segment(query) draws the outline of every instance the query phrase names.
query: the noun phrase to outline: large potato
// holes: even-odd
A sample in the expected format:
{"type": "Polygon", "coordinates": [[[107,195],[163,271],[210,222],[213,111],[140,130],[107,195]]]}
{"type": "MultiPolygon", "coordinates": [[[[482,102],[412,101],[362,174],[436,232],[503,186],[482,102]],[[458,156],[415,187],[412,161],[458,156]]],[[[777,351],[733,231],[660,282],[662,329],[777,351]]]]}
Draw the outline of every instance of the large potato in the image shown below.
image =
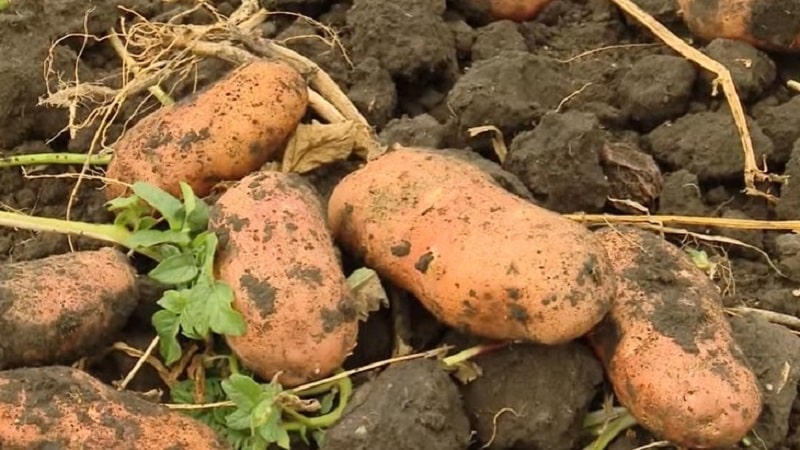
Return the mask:
{"type": "Polygon", "coordinates": [[[221,237],[216,264],[219,278],[233,287],[235,293],[234,308],[244,316],[248,328],[244,336],[227,336],[227,342],[243,364],[265,379],[270,379],[281,371],[279,381],[286,386],[293,386],[329,375],[341,365],[355,346],[358,328],[355,306],[325,221],[324,210],[316,193],[299,175],[265,171],[249,175],[220,196],[213,208],[209,228],[221,237]]]}
{"type": "MultiPolygon", "coordinates": [[[[306,112],[308,97],[307,85],[302,75],[286,64],[264,60],[257,60],[237,68],[205,90],[187,98],[172,106],[163,107],[143,118],[124,134],[115,146],[113,158],[108,167],[106,177],[130,184],[137,181],[152,183],[175,196],[180,194],[179,182],[183,181],[189,184],[198,196],[206,196],[217,182],[237,180],[281,154],[287,141],[306,112]]],[[[124,185],[109,183],[106,188],[107,198],[112,199],[125,193],[124,185]]]]}
{"type": "Polygon", "coordinates": [[[44,449],[75,450],[222,450],[231,447],[203,423],[145,400],[133,393],[117,390],[77,369],[61,366],[38,367],[0,371],[0,446],[3,450],[44,449]]]}
{"type": "Polygon", "coordinates": [[[617,295],[607,319],[589,335],[590,341],[601,358],[618,399],[641,424],[659,437],[688,448],[713,448],[730,446],[742,439],[755,423],[762,409],[759,384],[744,355],[735,342],[716,287],[688,256],[656,234],[634,228],[622,227],[601,229],[596,234],[607,250],[618,278],[617,295]]]}
{"type": "Polygon", "coordinates": [[[0,340],[0,370],[17,367],[69,363],[89,354],[108,341],[124,326],[138,303],[138,294],[135,271],[124,254],[110,247],[97,250],[66,253],[34,260],[5,264],[0,269],[0,326],[3,336],[0,340]]]}
{"type": "Polygon", "coordinates": [[[443,323],[482,337],[500,339],[518,339],[547,344],[563,343],[583,335],[599,322],[608,310],[615,291],[615,283],[605,251],[585,227],[513,195],[499,186],[486,174],[472,164],[432,150],[413,148],[398,148],[389,151],[343,179],[335,188],[329,202],[329,221],[335,237],[344,247],[363,258],[368,265],[397,285],[411,292],[443,323]]]}
{"type": "Polygon", "coordinates": [[[800,50],[800,0],[677,0],[683,20],[694,35],[709,41],[718,38],[724,38],[744,41],[762,49],[775,51],[792,52],[800,50]]]}

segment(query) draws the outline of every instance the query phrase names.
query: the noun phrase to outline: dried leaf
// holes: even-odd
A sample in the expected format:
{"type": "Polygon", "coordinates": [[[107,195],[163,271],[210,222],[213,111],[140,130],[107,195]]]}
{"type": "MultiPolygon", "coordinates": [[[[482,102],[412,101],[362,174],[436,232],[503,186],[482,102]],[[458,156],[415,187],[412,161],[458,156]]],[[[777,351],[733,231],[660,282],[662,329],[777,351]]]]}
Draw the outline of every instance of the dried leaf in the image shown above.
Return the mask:
{"type": "Polygon", "coordinates": [[[282,163],[282,171],[287,172],[304,173],[330,163],[347,159],[353,151],[355,140],[355,126],[353,122],[345,122],[330,124],[324,124],[316,122],[309,124],[300,124],[286,147],[282,163]]]}
{"type": "Polygon", "coordinates": [[[378,310],[382,307],[389,307],[388,297],[376,272],[367,268],[358,268],[348,277],[347,282],[351,289],[354,295],[356,306],[356,311],[360,320],[365,321],[368,317],[370,313],[378,310]]]}

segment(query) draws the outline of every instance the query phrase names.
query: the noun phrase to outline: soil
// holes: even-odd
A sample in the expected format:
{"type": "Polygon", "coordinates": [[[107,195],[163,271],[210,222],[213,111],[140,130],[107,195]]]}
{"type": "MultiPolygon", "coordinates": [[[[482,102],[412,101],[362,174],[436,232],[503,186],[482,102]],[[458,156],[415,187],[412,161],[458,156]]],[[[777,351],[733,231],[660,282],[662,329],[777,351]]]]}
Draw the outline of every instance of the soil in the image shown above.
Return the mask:
{"type": "MultiPolygon", "coordinates": [[[[674,53],[606,0],[553,0],[535,19],[527,22],[491,21],[479,2],[450,0],[264,0],[262,6],[291,13],[272,17],[261,31],[318,63],[339,85],[387,143],[432,147],[455,153],[483,167],[506,189],[546,208],[565,213],[630,212],[749,219],[800,220],[800,190],[795,183],[764,188],[781,197],[775,206],[742,192],[743,159],[737,132],[723,97],[712,93],[713,76],[674,53]],[[491,132],[470,137],[469,128],[488,124],[498,128],[510,153],[502,164],[492,145],[491,132]],[[324,33],[296,14],[304,14],[336,30],[348,56],[320,39],[324,33]]],[[[580,423],[586,411],[599,409],[610,388],[599,365],[581,341],[561,347],[514,346],[475,359],[482,375],[466,385],[429,359],[399,364],[356,380],[356,394],[340,422],[330,429],[323,448],[494,449],[578,449],[587,442],[580,423]]],[[[121,63],[107,42],[85,42],[78,36],[51,43],[69,33],[103,33],[121,18],[135,19],[117,5],[163,21],[185,8],[184,2],[95,2],[87,20],[85,2],[14,0],[12,8],[0,13],[0,148],[5,156],[52,151],[79,153],[88,149],[93,129],[69,135],[67,109],[44,106],[39,100],[56,87],[57,76],[44,81],[42,67],[48,55],[64,77],[71,76],[80,53],[80,78],[85,82],[105,80],[119,71],[121,63]]],[[[757,161],[766,161],[771,172],[800,177],[800,99],[785,82],[797,78],[800,65],[790,56],[764,52],[742,42],[719,39],[709,43],[693,39],[696,46],[729,67],[745,107],[757,161]]],[[[695,225],[689,231],[740,240],[766,253],[728,241],[706,242],[667,235],[675,244],[707,251],[725,306],[748,306],[796,317],[800,312],[796,291],[800,276],[800,237],[791,232],[718,230],[695,225]]],[[[765,390],[765,409],[755,430],[754,448],[800,450],[799,339],[787,328],[750,315],[730,318],[737,339],[765,390]]],[[[5,209],[43,217],[65,217],[79,167],[51,166],[34,173],[0,168],[0,201],[5,209]]],[[[454,338],[412,298],[407,298],[407,329],[400,329],[387,309],[376,312],[361,327],[358,347],[346,364],[351,368],[391,356],[395,331],[404,333],[415,350],[431,349],[454,338]]],[[[14,263],[103,245],[94,240],[4,227],[0,229],[0,262],[14,263]]],[[[141,278],[140,305],[118,339],[143,350],[152,336],[148,321],[161,288],[141,278]]],[[[70,207],[70,219],[101,223],[111,222],[100,182],[83,180],[70,207]]],[[[641,0],[637,3],[682,37],[691,40],[672,0],[641,0]]],[[[357,166],[346,161],[306,174],[324,200],[341,177],[357,166]]],[[[98,354],[92,372],[105,381],[122,378],[135,360],[117,352],[105,358],[98,354]]],[[[656,438],[637,426],[607,447],[624,450],[650,443],[656,438]]],[[[200,87],[223,75],[230,65],[221,61],[205,61],[193,81],[200,87]]],[[[141,391],[162,386],[151,369],[144,369],[128,388],[141,391]]],[[[208,23],[210,16],[199,11],[180,19],[185,23],[208,23]]],[[[233,12],[239,1],[213,2],[222,14],[233,12]]],[[[119,119],[129,116],[142,98],[132,98],[119,119]]],[[[185,82],[172,95],[182,97],[194,87],[185,82]]],[[[356,262],[352,255],[342,254],[347,269],[356,262]]],[[[118,125],[110,130],[109,142],[121,132],[118,125]]]]}

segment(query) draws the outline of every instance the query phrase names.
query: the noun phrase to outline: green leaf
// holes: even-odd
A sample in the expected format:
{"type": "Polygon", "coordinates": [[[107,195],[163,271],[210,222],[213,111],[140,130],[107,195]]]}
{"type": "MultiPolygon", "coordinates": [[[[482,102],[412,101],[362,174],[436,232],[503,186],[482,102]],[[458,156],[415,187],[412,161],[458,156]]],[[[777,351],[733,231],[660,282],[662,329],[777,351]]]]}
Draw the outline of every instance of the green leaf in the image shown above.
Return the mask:
{"type": "Polygon", "coordinates": [[[241,409],[250,413],[256,405],[265,399],[265,395],[263,387],[249,376],[238,374],[233,374],[221,382],[221,386],[229,399],[241,409]]]}
{"type": "Polygon", "coordinates": [[[183,291],[167,290],[157,302],[158,305],[178,316],[186,307],[188,300],[183,291]]]}
{"type": "Polygon", "coordinates": [[[209,330],[209,316],[206,310],[206,303],[211,291],[208,280],[202,277],[197,279],[196,283],[186,292],[188,303],[181,316],[181,325],[183,334],[189,338],[203,340],[208,336],[209,330]]]}
{"type": "Polygon", "coordinates": [[[132,209],[140,205],[141,199],[135,195],[124,197],[118,197],[108,201],[104,204],[105,208],[111,211],[125,210],[132,209]]]}
{"type": "Polygon", "coordinates": [[[226,425],[231,428],[235,430],[251,430],[251,417],[249,411],[242,409],[237,409],[233,411],[233,412],[226,416],[226,425]]]}
{"type": "Polygon", "coordinates": [[[214,269],[215,256],[218,244],[218,238],[213,232],[206,231],[197,235],[191,244],[191,247],[200,251],[198,263],[202,268],[203,271],[211,276],[213,275],[214,269]]]}
{"type": "Polygon", "coordinates": [[[181,182],[180,185],[182,193],[184,206],[185,222],[184,226],[193,232],[199,232],[205,230],[208,224],[208,206],[194,194],[191,188],[188,184],[181,182]]]}
{"type": "Polygon", "coordinates": [[[222,282],[215,282],[207,299],[206,308],[209,318],[208,323],[212,331],[218,334],[236,336],[240,336],[244,334],[246,330],[246,324],[242,315],[231,306],[234,299],[234,293],[230,286],[222,282]]]}
{"type": "Polygon", "coordinates": [[[151,319],[153,325],[159,337],[159,342],[160,352],[168,367],[181,358],[182,350],[176,336],[179,330],[179,324],[177,315],[167,310],[161,310],[154,313],[151,319]]]}
{"type": "Polygon", "coordinates": [[[160,262],[157,266],[148,273],[149,277],[163,284],[178,285],[188,283],[197,277],[199,270],[195,263],[193,256],[190,254],[178,254],[169,257],[160,262]]]}
{"type": "Polygon", "coordinates": [[[167,220],[171,230],[177,231],[182,228],[184,217],[182,213],[183,209],[182,202],[157,186],[142,182],[137,182],[132,185],[133,192],[155,209],[167,220]]]}
{"type": "Polygon", "coordinates": [[[160,244],[169,243],[184,246],[188,245],[191,241],[191,236],[187,233],[181,231],[145,229],[134,233],[128,241],[128,245],[134,248],[143,248],[153,247],[160,244]]]}

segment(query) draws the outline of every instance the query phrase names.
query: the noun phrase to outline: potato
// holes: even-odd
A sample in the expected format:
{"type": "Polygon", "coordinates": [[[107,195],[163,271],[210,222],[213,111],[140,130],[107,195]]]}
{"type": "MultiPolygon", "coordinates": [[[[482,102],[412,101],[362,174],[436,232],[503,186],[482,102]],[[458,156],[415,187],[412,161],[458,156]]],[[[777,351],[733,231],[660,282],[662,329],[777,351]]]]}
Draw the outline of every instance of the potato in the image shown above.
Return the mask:
{"type": "Polygon", "coordinates": [[[0,329],[4,333],[0,343],[0,369],[53,364],[71,363],[108,342],[125,324],[138,303],[138,292],[134,270],[123,253],[110,247],[97,250],[66,253],[33,260],[5,264],[0,271],[0,329]]]}
{"type": "Polygon", "coordinates": [[[248,331],[242,336],[226,336],[228,344],[244,365],[266,380],[281,372],[279,380],[284,386],[293,386],[329,375],[340,366],[355,346],[358,328],[354,300],[346,280],[325,221],[324,209],[315,191],[299,175],[265,171],[250,174],[221,195],[212,209],[209,228],[221,237],[216,263],[219,278],[231,285],[235,293],[234,308],[244,316],[248,331]]]}
{"type": "Polygon", "coordinates": [[[31,449],[92,450],[96,449],[143,450],[183,449],[188,450],[220,450],[231,448],[207,426],[178,412],[174,412],[126,391],[118,391],[80,370],[62,366],[17,369],[0,372],[0,445],[4,449],[31,449]]]}
{"type": "MultiPolygon", "coordinates": [[[[137,181],[152,183],[177,197],[180,193],[179,181],[187,182],[199,197],[207,196],[214,185],[221,181],[235,181],[260,167],[266,162],[278,157],[306,111],[308,100],[307,86],[303,76],[284,63],[261,60],[257,60],[238,68],[206,89],[171,106],[163,107],[143,118],[124,134],[115,146],[113,157],[107,169],[106,177],[130,184],[137,181]]],[[[125,185],[109,183],[106,187],[106,195],[109,200],[126,193],[125,185]]]]}
{"type": "Polygon", "coordinates": [[[706,0],[678,0],[678,4],[683,20],[689,29],[695,36],[708,41],[718,38],[724,38],[744,41],[765,50],[789,52],[800,50],[800,20],[796,12],[800,10],[800,0],[723,0],[710,2],[706,0]]]}
{"type": "Polygon", "coordinates": [[[510,193],[499,186],[485,173],[469,162],[428,149],[396,147],[344,178],[334,189],[328,205],[329,223],[338,242],[391,282],[409,291],[444,324],[481,337],[497,339],[517,339],[546,344],[564,343],[584,334],[600,321],[608,310],[615,291],[615,283],[605,251],[586,228],[510,193]]]}
{"type": "Polygon", "coordinates": [[[688,448],[713,448],[730,446],[741,440],[754,425],[762,409],[760,386],[743,353],[735,342],[715,284],[679,249],[653,233],[628,227],[597,230],[597,236],[606,248],[618,279],[617,295],[607,318],[589,335],[589,339],[603,363],[618,399],[642,425],[659,437],[688,448]]]}
{"type": "Polygon", "coordinates": [[[503,20],[505,19],[520,22],[533,20],[552,0],[489,0],[491,13],[492,17],[496,20],[503,20]]]}

